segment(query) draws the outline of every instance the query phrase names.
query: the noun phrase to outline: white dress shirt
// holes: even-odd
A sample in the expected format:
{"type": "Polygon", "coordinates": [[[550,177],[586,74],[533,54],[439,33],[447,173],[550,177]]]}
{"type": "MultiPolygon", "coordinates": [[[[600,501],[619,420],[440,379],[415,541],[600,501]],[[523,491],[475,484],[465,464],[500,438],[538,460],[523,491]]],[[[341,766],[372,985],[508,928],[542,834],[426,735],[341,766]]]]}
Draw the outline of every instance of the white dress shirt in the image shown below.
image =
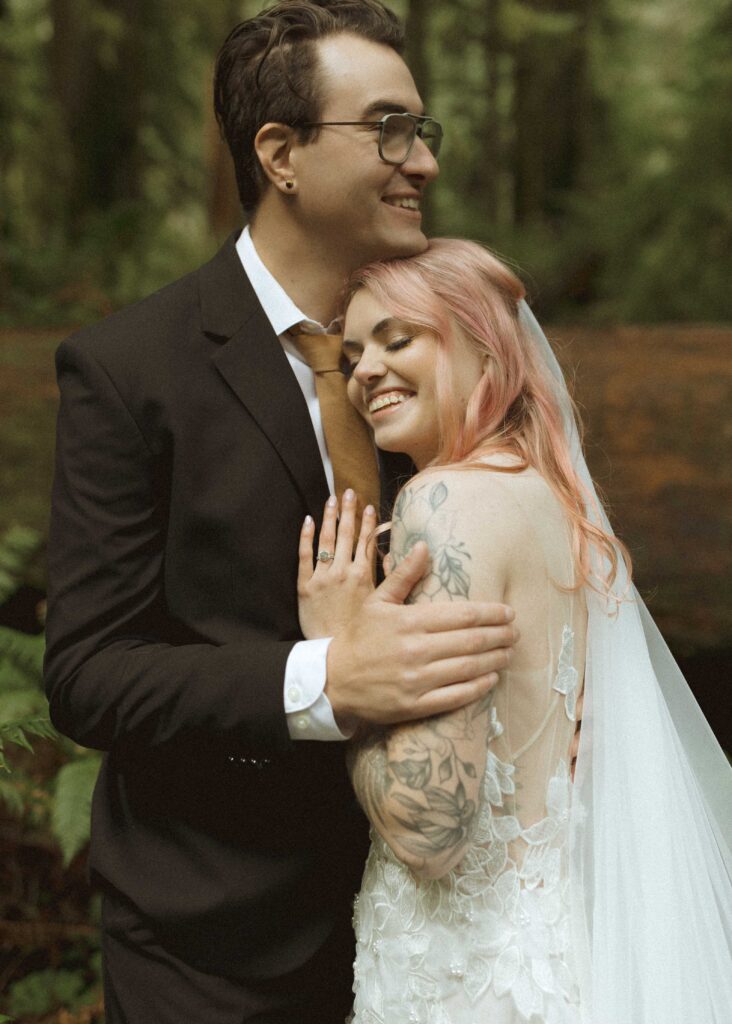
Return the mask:
{"type": "MultiPolygon", "coordinates": [[[[335,492],[332,464],[327,449],[316,391],[314,372],[302,358],[285,332],[297,325],[305,325],[314,332],[325,332],[324,326],[311,320],[302,313],[263,263],[254,246],[248,227],[245,227],[236,244],[237,253],[258,299],[280,342],[305,398],[320,452],[330,493],[335,492]]],[[[293,647],[287,660],[284,684],[284,705],[290,734],[293,739],[320,740],[344,740],[350,737],[341,732],[336,723],[330,702],[324,692],[326,677],[326,657],[331,638],[299,641],[293,647]]]]}

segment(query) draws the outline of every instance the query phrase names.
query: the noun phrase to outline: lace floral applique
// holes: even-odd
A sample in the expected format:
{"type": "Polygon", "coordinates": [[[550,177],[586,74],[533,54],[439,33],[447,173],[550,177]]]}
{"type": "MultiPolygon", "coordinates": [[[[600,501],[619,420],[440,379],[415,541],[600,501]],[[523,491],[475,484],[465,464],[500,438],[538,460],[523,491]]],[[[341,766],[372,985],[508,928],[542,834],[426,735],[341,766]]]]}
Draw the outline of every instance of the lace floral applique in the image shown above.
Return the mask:
{"type": "MultiPolygon", "coordinates": [[[[520,1020],[550,1024],[579,1024],[577,987],[570,967],[570,931],[568,909],[566,846],[571,782],[566,761],[561,760],[545,792],[545,817],[524,827],[516,815],[503,812],[508,798],[516,794],[515,766],[500,760],[489,750],[483,785],[483,800],[472,843],[461,863],[441,880],[417,881],[375,832],[354,917],[357,940],[354,1024],[467,1024],[486,1019],[509,998],[520,1020]]],[[[501,735],[503,730],[493,708],[489,728],[489,741],[501,735]]]]}
{"type": "Polygon", "coordinates": [[[576,721],[576,713],[578,674],[573,664],[574,658],[574,633],[569,625],[565,623],[562,634],[562,643],[559,657],[556,677],[552,688],[561,694],[565,695],[565,711],[570,721],[576,721]]]}

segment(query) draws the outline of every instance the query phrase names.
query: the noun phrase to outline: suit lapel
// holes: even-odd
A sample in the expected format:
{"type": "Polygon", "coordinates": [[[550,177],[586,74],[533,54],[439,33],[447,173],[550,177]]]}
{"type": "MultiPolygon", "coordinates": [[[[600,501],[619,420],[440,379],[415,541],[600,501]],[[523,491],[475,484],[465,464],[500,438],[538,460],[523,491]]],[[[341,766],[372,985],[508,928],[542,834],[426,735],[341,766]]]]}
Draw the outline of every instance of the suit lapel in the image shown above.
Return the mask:
{"type": "MultiPolygon", "coordinates": [[[[282,347],[263,311],[235,250],[236,235],[232,235],[213,259],[198,271],[203,332],[222,341],[213,357],[214,366],[271,442],[288,470],[310,513],[319,523],[328,488],[320,454],[305,400],[282,347]]],[[[416,470],[406,455],[377,451],[382,484],[381,521],[389,519],[398,490],[416,470]]]]}
{"type": "Polygon", "coordinates": [[[232,236],[212,261],[199,271],[202,323],[204,333],[220,338],[223,342],[212,357],[215,367],[277,451],[301,494],[308,512],[319,516],[328,493],[328,487],[306,402],[281,345],[259,303],[234,248],[236,236],[232,236]]]}

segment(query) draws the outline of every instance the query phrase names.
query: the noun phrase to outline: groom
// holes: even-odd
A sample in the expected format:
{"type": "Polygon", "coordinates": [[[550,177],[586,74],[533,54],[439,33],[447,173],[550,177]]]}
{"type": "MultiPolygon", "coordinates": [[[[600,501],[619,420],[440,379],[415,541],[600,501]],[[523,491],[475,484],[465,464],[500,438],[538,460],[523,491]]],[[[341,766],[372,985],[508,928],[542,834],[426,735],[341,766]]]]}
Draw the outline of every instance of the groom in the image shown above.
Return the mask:
{"type": "MultiPolygon", "coordinates": [[[[374,258],[406,256],[424,249],[418,202],[437,171],[419,96],[401,56],[402,31],[394,16],[374,0],[288,1],[237,27],[218,56],[215,89],[217,112],[233,156],[248,227],[200,270],[62,344],[56,357],[61,395],[50,546],[47,686],[54,723],[78,742],[107,752],[93,802],[91,872],[103,893],[103,943],[107,1024],[286,1024],[342,1024],[350,1004],[352,949],[350,911],[366,852],[366,828],[344,772],[344,741],[359,723],[392,723],[463,705],[491,686],[515,636],[504,607],[476,605],[403,606],[403,600],[425,569],[424,554],[405,560],[354,619],[328,641],[301,641],[296,600],[297,538],[305,514],[319,515],[342,462],[309,367],[291,334],[322,332],[335,314],[339,289],[349,272],[374,258]]],[[[384,483],[394,493],[395,469],[383,464],[384,483]]]]}

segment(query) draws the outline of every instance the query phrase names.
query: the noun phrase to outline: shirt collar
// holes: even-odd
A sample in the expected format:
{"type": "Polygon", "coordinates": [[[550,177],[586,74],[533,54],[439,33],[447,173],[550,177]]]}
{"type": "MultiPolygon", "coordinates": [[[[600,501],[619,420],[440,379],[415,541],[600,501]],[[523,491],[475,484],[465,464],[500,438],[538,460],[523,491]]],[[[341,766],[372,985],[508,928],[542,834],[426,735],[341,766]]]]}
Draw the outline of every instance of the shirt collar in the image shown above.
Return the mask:
{"type": "Polygon", "coordinates": [[[323,325],[308,319],[290,298],[262,261],[254,246],[248,225],[241,232],[236,244],[236,248],[239,258],[266,316],[270,322],[275,333],[280,336],[293,327],[301,325],[314,333],[322,333],[324,329],[323,325]]]}

